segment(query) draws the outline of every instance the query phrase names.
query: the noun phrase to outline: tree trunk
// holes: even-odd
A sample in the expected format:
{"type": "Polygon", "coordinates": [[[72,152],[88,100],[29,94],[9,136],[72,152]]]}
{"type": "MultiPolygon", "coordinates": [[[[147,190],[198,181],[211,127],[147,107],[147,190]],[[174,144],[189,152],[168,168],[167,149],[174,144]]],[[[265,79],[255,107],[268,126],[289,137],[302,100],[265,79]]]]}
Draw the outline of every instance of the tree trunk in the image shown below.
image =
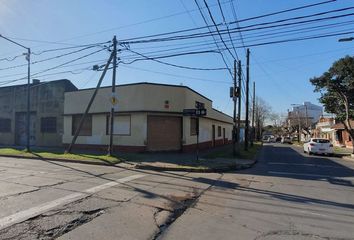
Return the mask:
{"type": "Polygon", "coordinates": [[[349,135],[351,139],[353,149],[352,150],[352,154],[354,154],[354,129],[350,128],[352,127],[349,121],[349,120],[347,121],[343,121],[343,123],[345,130],[349,135]]]}

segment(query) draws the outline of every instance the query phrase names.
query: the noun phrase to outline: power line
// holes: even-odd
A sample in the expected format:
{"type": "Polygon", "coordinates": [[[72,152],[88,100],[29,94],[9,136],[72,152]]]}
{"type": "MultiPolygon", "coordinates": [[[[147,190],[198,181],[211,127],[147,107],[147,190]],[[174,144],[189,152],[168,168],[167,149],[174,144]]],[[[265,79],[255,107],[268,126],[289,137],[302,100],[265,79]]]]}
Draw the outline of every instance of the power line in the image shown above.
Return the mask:
{"type": "MultiPolygon", "coordinates": [[[[141,60],[151,60],[159,63],[162,64],[174,67],[186,69],[191,70],[197,70],[210,71],[227,70],[227,68],[200,68],[185,66],[178,65],[166,62],[159,60],[155,59],[157,58],[152,58],[145,55],[137,52],[130,49],[127,49],[127,50],[136,54],[144,58],[144,59],[141,60]]],[[[124,63],[123,61],[122,63],[124,63]]]]}
{"type": "MultiPolygon", "coordinates": [[[[226,23],[226,19],[224,15],[223,10],[221,5],[220,0],[216,0],[218,1],[219,8],[223,19],[223,23],[227,25],[226,26],[229,38],[231,42],[236,58],[239,60],[239,58],[234,44],[231,34],[229,30],[228,24],[226,23]]],[[[232,1],[231,2],[232,4],[232,1]]]]}
{"type": "MultiPolygon", "coordinates": [[[[334,27],[338,27],[346,25],[352,24],[354,21],[344,21],[342,22],[328,24],[324,24],[313,26],[308,27],[289,30],[284,31],[280,31],[276,29],[272,30],[267,30],[260,32],[263,34],[256,33],[252,33],[244,35],[248,39],[252,40],[254,39],[261,40],[274,38],[280,36],[275,36],[284,33],[297,33],[295,34],[307,32],[302,30],[307,30],[311,31],[321,29],[333,29],[334,27]],[[258,39],[264,36],[271,36],[268,38],[258,39]]],[[[177,50],[198,47],[212,45],[216,44],[213,40],[209,41],[202,40],[204,41],[198,41],[194,42],[171,44],[159,46],[152,46],[136,48],[134,49],[139,49],[164,48],[174,46],[183,46],[179,47],[162,50],[147,52],[145,53],[147,54],[177,50]]],[[[289,26],[285,29],[294,28],[299,26],[289,26]]],[[[242,40],[240,38],[233,40],[242,40]]],[[[230,40],[226,40],[225,42],[230,42],[230,40]]],[[[197,49],[201,51],[201,48],[197,49]]],[[[300,25],[305,25],[304,23],[300,25]]],[[[289,35],[291,34],[286,34],[289,35]]]]}
{"type": "MultiPolygon", "coordinates": [[[[223,55],[221,50],[220,49],[214,36],[211,37],[214,39],[215,45],[216,45],[218,50],[219,50],[219,52],[225,65],[228,70],[229,73],[232,79],[233,76],[232,73],[227,63],[226,62],[225,57],[223,55]]],[[[204,21],[207,26],[208,26],[208,24],[205,18],[197,0],[194,0],[204,21]]],[[[208,29],[211,34],[211,31],[209,27],[208,28],[208,29]]]]}
{"type": "MultiPolygon", "coordinates": [[[[105,49],[101,49],[96,51],[95,51],[85,55],[71,60],[55,66],[35,73],[30,75],[32,76],[31,77],[39,75],[39,74],[47,72],[64,66],[66,65],[82,59],[90,56],[102,51],[107,50],[105,49]]],[[[0,82],[1,83],[0,86],[1,86],[12,83],[17,82],[21,80],[26,79],[26,77],[22,77],[17,79],[0,82]]]]}
{"type": "MultiPolygon", "coordinates": [[[[48,61],[55,59],[56,59],[70,55],[92,48],[96,46],[89,46],[78,50],[63,54],[52,57],[45,59],[40,60],[31,62],[32,65],[48,61]]],[[[5,70],[13,69],[21,67],[27,66],[27,62],[26,64],[22,64],[13,66],[6,67],[4,68],[0,68],[0,71],[5,70]]],[[[103,48],[103,50],[106,49],[108,48],[103,48]]],[[[101,51],[100,49],[99,51],[101,51]]]]}
{"type": "MultiPolygon", "coordinates": [[[[303,18],[313,17],[315,15],[324,14],[328,14],[329,12],[319,13],[310,15],[291,18],[278,20],[270,22],[260,23],[242,27],[236,28],[231,29],[230,33],[234,33],[254,31],[259,30],[289,26],[315,22],[331,20],[341,18],[352,16],[354,15],[354,13],[343,14],[339,15],[332,16],[313,19],[300,21],[295,22],[285,23],[284,22],[293,20],[303,18]],[[279,24],[271,25],[274,23],[281,23],[279,24]],[[271,26],[264,26],[266,25],[270,25],[271,26]]],[[[218,34],[217,31],[211,31],[207,32],[197,33],[185,35],[178,35],[164,38],[148,39],[136,41],[121,41],[121,43],[128,44],[136,44],[149,43],[160,42],[173,41],[191,39],[196,38],[200,38],[213,36],[221,34],[227,34],[227,30],[220,30],[218,34]]],[[[350,8],[354,9],[354,7],[350,8]]]]}
{"type": "Polygon", "coordinates": [[[150,69],[146,69],[137,67],[133,67],[129,65],[121,65],[121,67],[129,68],[131,69],[148,72],[174,77],[184,79],[189,79],[202,81],[218,83],[225,84],[229,85],[230,83],[227,81],[222,81],[207,79],[201,78],[197,78],[184,75],[173,74],[159,71],[155,71],[150,69]]]}
{"type": "MultiPolygon", "coordinates": [[[[221,42],[222,42],[226,49],[235,61],[236,58],[230,50],[224,41],[224,39],[223,39],[221,34],[220,33],[219,29],[214,19],[210,9],[206,1],[207,0],[203,0],[208,12],[209,16],[213,23],[215,27],[219,37],[220,37],[221,42]]],[[[231,33],[229,32],[228,32],[229,34],[231,33]]]]}
{"type": "MultiPolygon", "coordinates": [[[[237,22],[244,22],[252,20],[280,14],[288,12],[295,11],[303,9],[330,3],[334,2],[336,0],[328,0],[330,1],[318,2],[320,3],[311,4],[293,8],[288,9],[274,12],[257,16],[252,17],[243,19],[237,22]]],[[[207,24],[206,26],[193,28],[175,31],[150,35],[137,37],[129,38],[120,41],[130,41],[145,38],[155,37],[168,35],[193,31],[197,30],[206,29],[210,27],[212,27],[211,26],[207,24]]],[[[197,9],[200,11],[201,7],[197,9]]],[[[229,24],[233,23],[235,22],[231,22],[229,24]]],[[[220,25],[222,24],[217,24],[220,25]]]]}

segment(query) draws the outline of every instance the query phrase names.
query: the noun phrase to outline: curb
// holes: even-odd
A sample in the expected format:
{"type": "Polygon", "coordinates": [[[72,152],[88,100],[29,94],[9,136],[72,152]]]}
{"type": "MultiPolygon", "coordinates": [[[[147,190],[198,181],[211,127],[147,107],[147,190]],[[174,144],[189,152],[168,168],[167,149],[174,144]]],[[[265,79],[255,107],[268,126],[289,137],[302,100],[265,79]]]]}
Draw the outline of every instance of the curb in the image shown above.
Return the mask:
{"type": "MultiPolygon", "coordinates": [[[[142,164],[137,164],[130,169],[152,170],[153,171],[177,171],[188,172],[211,173],[230,172],[234,171],[247,169],[253,167],[257,162],[256,158],[252,163],[248,164],[236,165],[224,167],[210,168],[200,169],[192,168],[164,167],[154,166],[142,164]]],[[[66,163],[75,163],[91,165],[108,166],[112,167],[119,166],[120,163],[111,164],[106,162],[95,162],[84,160],[70,160],[60,159],[44,158],[24,156],[20,156],[4,155],[0,154],[0,157],[12,158],[16,158],[45,161],[52,161],[66,163]]],[[[120,162],[123,163],[125,162],[120,162]]]]}
{"type": "Polygon", "coordinates": [[[348,156],[343,156],[342,159],[350,161],[354,161],[354,157],[351,157],[350,155],[348,156]]]}
{"type": "Polygon", "coordinates": [[[253,167],[253,165],[255,165],[257,161],[254,161],[254,162],[250,164],[236,165],[226,167],[210,168],[201,169],[191,168],[185,167],[187,168],[169,167],[163,167],[140,164],[136,164],[138,165],[134,166],[135,169],[147,170],[158,171],[170,171],[189,172],[209,173],[230,172],[234,171],[247,169],[253,167]]]}
{"type": "Polygon", "coordinates": [[[63,159],[44,158],[34,157],[24,156],[20,156],[4,155],[0,154],[0,157],[13,158],[29,159],[34,160],[51,161],[73,163],[85,164],[92,165],[110,166],[114,166],[119,163],[114,164],[114,163],[111,164],[107,162],[96,162],[84,160],[73,160],[67,159],[69,160],[63,159]]]}

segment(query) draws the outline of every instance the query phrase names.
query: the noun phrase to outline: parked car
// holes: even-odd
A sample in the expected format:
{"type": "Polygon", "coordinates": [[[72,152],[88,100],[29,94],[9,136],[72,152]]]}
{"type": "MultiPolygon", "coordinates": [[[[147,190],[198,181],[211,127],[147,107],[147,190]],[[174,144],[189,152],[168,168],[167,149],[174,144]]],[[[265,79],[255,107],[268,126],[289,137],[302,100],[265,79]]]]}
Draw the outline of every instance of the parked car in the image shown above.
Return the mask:
{"type": "Polygon", "coordinates": [[[328,139],[316,138],[311,138],[310,140],[305,142],[303,146],[303,149],[306,154],[306,151],[309,155],[314,154],[323,154],[332,155],[333,153],[333,146],[329,140],[328,139]]]}
{"type": "Polygon", "coordinates": [[[276,140],[276,142],[281,142],[282,138],[283,137],[277,137],[276,140]]]}
{"type": "Polygon", "coordinates": [[[282,137],[281,139],[281,143],[284,144],[286,143],[291,144],[292,142],[290,137],[282,137]]]}
{"type": "Polygon", "coordinates": [[[269,142],[269,136],[263,136],[262,138],[262,142],[269,142]]]}
{"type": "Polygon", "coordinates": [[[265,135],[264,137],[263,135],[262,141],[266,143],[272,143],[276,142],[276,138],[272,135],[265,135]]]}

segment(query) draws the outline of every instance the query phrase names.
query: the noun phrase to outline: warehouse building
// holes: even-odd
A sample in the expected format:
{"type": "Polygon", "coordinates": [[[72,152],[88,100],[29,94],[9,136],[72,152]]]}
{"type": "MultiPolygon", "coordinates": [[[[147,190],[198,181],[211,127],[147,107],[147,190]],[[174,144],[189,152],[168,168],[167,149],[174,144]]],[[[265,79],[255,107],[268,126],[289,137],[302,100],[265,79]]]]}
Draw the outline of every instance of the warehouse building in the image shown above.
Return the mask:
{"type": "MultiPolygon", "coordinates": [[[[142,152],[147,151],[191,151],[196,148],[197,140],[197,120],[195,116],[183,116],[183,109],[195,109],[196,102],[204,104],[207,114],[199,119],[199,148],[208,148],[230,143],[232,136],[232,118],[225,114],[212,108],[212,101],[186,86],[146,83],[137,83],[133,84],[120,85],[116,87],[116,99],[113,136],[114,150],[142,152]]],[[[110,130],[109,116],[112,105],[112,96],[110,87],[99,88],[98,93],[84,122],[76,142],[75,148],[106,149],[109,142],[109,134],[110,130]]],[[[63,142],[66,146],[70,144],[84,112],[95,89],[85,89],[77,91],[65,93],[64,116],[64,129],[63,142]]]]}
{"type": "MultiPolygon", "coordinates": [[[[47,82],[41,82],[35,79],[30,86],[30,146],[62,146],[63,123],[64,103],[64,92],[71,91],[75,91],[78,89],[68,80],[65,79],[47,82]]],[[[12,145],[25,146],[27,141],[26,127],[27,105],[27,84],[2,87],[0,89],[0,145],[12,145]]]]}

